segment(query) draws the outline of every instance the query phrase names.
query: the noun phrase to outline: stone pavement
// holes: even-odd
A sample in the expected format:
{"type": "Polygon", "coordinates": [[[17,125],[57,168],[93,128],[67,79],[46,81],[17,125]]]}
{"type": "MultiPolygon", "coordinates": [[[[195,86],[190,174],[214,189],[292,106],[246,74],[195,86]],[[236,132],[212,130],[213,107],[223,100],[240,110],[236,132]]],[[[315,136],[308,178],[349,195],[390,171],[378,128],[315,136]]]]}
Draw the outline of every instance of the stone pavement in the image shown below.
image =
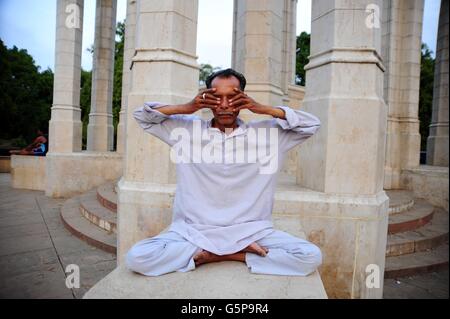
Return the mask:
{"type": "Polygon", "coordinates": [[[10,187],[10,174],[0,174],[0,298],[81,298],[88,289],[114,269],[116,265],[115,256],[92,247],[70,234],[64,227],[59,216],[59,209],[64,200],[47,198],[42,191],[15,190],[10,187]],[[66,277],[65,270],[68,264],[77,264],[80,268],[80,288],[68,289],[65,284],[66,277]]]}
{"type": "Polygon", "coordinates": [[[435,272],[418,276],[409,277],[394,279],[386,279],[384,283],[384,289],[383,298],[386,299],[449,299],[449,270],[445,271],[435,272]]]}
{"type": "MultiPolygon", "coordinates": [[[[0,298],[81,298],[87,290],[113,270],[116,265],[115,256],[92,247],[70,234],[64,227],[59,216],[59,208],[65,200],[48,198],[40,191],[17,190],[10,187],[10,174],[0,174],[0,298]],[[68,289],[65,284],[66,275],[64,271],[69,264],[77,264],[80,268],[80,288],[68,289]]],[[[392,299],[405,298],[449,298],[449,282],[448,271],[444,271],[415,277],[385,280],[384,291],[384,298],[392,299]]]]}

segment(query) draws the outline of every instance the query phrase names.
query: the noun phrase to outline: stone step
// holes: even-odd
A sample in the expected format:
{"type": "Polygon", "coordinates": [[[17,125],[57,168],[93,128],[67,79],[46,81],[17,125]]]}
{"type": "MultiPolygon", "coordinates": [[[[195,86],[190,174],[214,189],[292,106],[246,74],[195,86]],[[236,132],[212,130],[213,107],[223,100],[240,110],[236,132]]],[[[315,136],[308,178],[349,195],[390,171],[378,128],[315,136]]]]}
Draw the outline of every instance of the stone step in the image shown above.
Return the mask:
{"type": "Polygon", "coordinates": [[[394,234],[414,230],[423,226],[431,220],[433,216],[434,207],[430,204],[424,200],[420,199],[416,199],[413,207],[405,212],[399,213],[389,216],[388,234],[394,234]]]}
{"type": "Polygon", "coordinates": [[[412,191],[406,190],[387,190],[385,191],[390,200],[389,203],[389,208],[388,210],[389,214],[395,214],[407,211],[408,210],[413,207],[414,203],[414,196],[412,191]]]}
{"type": "Polygon", "coordinates": [[[115,254],[116,252],[116,235],[103,230],[96,225],[88,221],[85,217],[81,215],[79,208],[80,208],[80,196],[77,196],[66,201],[61,208],[61,216],[64,226],[74,235],[82,240],[86,241],[87,243],[103,250],[107,252],[115,254]]]}
{"type": "Polygon", "coordinates": [[[386,254],[387,257],[404,255],[427,250],[434,248],[448,241],[449,221],[449,214],[442,209],[436,209],[432,219],[429,223],[415,230],[389,235],[388,236],[386,254]]]}
{"type": "Polygon", "coordinates": [[[97,188],[97,198],[100,203],[106,208],[115,213],[117,212],[117,194],[114,189],[116,184],[117,183],[107,183],[102,185],[97,188]]]}
{"type": "Polygon", "coordinates": [[[410,254],[386,258],[385,273],[385,279],[404,277],[437,271],[444,269],[448,269],[448,258],[449,250],[448,243],[435,248],[436,249],[410,254]]]}
{"type": "Polygon", "coordinates": [[[116,233],[117,225],[117,215],[108,209],[103,206],[98,200],[97,195],[97,190],[92,190],[80,195],[80,211],[83,216],[92,223],[105,230],[108,232],[116,233]]]}

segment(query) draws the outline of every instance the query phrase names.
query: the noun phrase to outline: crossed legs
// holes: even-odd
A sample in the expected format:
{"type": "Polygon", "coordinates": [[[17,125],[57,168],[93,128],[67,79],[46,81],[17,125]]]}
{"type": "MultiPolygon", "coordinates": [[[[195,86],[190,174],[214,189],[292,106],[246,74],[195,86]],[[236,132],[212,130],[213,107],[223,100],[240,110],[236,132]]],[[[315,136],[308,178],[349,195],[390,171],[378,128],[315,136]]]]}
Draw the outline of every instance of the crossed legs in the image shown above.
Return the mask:
{"type": "Polygon", "coordinates": [[[313,244],[303,239],[295,237],[282,231],[275,230],[272,233],[252,244],[243,250],[234,254],[219,256],[195,246],[176,233],[172,232],[166,232],[154,237],[145,239],[134,245],[126,255],[126,264],[129,269],[148,276],[157,276],[176,271],[184,272],[192,270],[205,263],[225,261],[236,261],[245,262],[252,273],[280,275],[294,275],[305,276],[315,271],[322,261],[322,256],[319,248],[313,244]]]}

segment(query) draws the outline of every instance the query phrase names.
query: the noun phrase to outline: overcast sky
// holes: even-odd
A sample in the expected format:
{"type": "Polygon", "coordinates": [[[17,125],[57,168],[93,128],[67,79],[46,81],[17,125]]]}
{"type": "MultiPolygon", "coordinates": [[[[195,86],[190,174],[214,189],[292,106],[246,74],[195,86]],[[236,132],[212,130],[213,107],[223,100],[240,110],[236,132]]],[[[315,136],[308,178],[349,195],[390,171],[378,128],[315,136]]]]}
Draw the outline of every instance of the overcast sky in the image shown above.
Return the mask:
{"type": "MultiPolygon", "coordinates": [[[[15,45],[20,48],[26,48],[43,70],[49,67],[54,70],[55,23],[56,7],[56,0],[0,0],[0,37],[9,48],[15,45]]],[[[199,13],[197,47],[198,62],[211,64],[222,68],[231,66],[232,20],[233,0],[199,0],[199,13]]],[[[92,55],[85,50],[90,47],[94,41],[95,13],[95,0],[85,0],[82,65],[84,69],[90,70],[92,66],[92,55]]],[[[440,0],[425,0],[424,24],[423,33],[423,41],[435,52],[436,38],[439,14],[440,0]]],[[[311,0],[298,0],[297,25],[297,35],[304,31],[310,32],[310,27],[311,0]]],[[[126,14],[126,0],[118,0],[118,6],[117,21],[124,21],[126,14]]]]}

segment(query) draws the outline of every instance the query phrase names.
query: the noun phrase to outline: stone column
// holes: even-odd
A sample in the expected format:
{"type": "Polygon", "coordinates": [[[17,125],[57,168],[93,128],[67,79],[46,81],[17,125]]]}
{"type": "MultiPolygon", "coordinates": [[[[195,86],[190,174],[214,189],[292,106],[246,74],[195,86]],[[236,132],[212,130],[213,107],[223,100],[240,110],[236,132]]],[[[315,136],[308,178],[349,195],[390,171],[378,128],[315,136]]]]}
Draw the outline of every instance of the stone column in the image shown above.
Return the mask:
{"type": "Polygon", "coordinates": [[[118,262],[120,263],[127,250],[137,241],[146,237],[156,235],[169,225],[172,217],[171,205],[173,198],[171,194],[175,188],[175,170],[169,156],[170,148],[158,139],[144,132],[137,124],[132,112],[146,101],[160,101],[164,103],[179,103],[189,101],[197,94],[199,69],[196,59],[198,0],[153,1],[137,0],[136,53],[132,60],[132,70],[131,91],[128,97],[126,133],[126,148],[124,174],[119,183],[118,202],[118,262]]]}
{"type": "Polygon", "coordinates": [[[400,176],[402,169],[416,167],[420,165],[420,123],[418,118],[420,79],[421,47],[422,27],[424,0],[387,0],[383,2],[382,27],[382,55],[386,71],[384,79],[384,95],[388,108],[388,120],[384,188],[389,189],[401,189],[400,176]]]}
{"type": "Polygon", "coordinates": [[[432,122],[430,126],[430,134],[427,141],[427,164],[439,166],[449,166],[449,74],[449,13],[449,0],[441,0],[441,4],[436,55],[432,116],[432,122]]]}
{"type": "MultiPolygon", "coordinates": [[[[283,62],[286,58],[283,54],[284,45],[286,44],[286,33],[282,32],[287,29],[283,21],[286,11],[284,6],[292,1],[266,0],[234,0],[234,7],[233,55],[232,60],[232,66],[238,71],[242,73],[246,76],[247,82],[246,92],[258,101],[264,104],[273,105],[281,105],[284,93],[283,86],[285,82],[283,70],[283,62]]],[[[243,118],[250,118],[255,117],[254,115],[244,111],[243,118]]]]}
{"type": "Polygon", "coordinates": [[[115,43],[116,20],[117,0],[97,0],[96,5],[96,16],[95,35],[92,80],[91,107],[89,116],[89,120],[87,136],[87,150],[90,151],[104,152],[113,150],[114,134],[112,107],[115,43]]]}
{"type": "Polygon", "coordinates": [[[381,62],[381,31],[379,27],[379,10],[382,0],[334,0],[317,0],[312,2],[311,60],[307,67],[306,94],[302,109],[319,117],[323,124],[315,136],[301,146],[297,182],[314,192],[304,194],[299,201],[313,202],[307,211],[302,212],[302,224],[309,238],[321,247],[325,259],[320,271],[329,296],[341,298],[382,298],[382,292],[388,217],[388,198],[383,190],[383,174],[385,151],[387,112],[383,97],[383,66],[381,62]],[[366,271],[371,264],[375,265],[375,288],[366,287],[366,271]]]}
{"type": "Polygon", "coordinates": [[[54,87],[53,96],[53,105],[51,111],[51,119],[49,123],[49,153],[60,153],[81,152],[81,147],[82,129],[80,103],[81,54],[82,48],[83,12],[84,0],[57,0],[55,59],[54,87]]]}
{"type": "Polygon", "coordinates": [[[282,90],[284,93],[284,100],[283,105],[289,105],[289,99],[288,95],[290,86],[295,84],[296,53],[296,28],[297,6],[297,0],[284,0],[283,25],[283,32],[282,65],[282,90]]]}
{"type": "Polygon", "coordinates": [[[119,115],[119,121],[117,131],[117,152],[121,154],[125,153],[125,134],[126,114],[128,102],[128,95],[130,91],[131,79],[131,65],[135,50],[135,39],[136,17],[136,0],[127,0],[127,13],[125,27],[125,37],[124,50],[123,65],[121,109],[119,115]]]}

